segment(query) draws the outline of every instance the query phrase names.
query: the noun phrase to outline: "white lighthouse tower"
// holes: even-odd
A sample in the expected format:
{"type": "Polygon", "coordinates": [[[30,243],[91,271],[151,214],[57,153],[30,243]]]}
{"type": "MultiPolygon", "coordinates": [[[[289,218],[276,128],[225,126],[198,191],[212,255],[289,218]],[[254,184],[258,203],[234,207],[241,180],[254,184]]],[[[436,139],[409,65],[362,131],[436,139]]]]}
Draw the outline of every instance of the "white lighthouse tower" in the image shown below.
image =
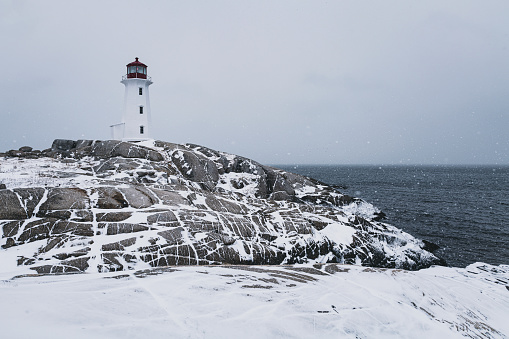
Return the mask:
{"type": "Polygon", "coordinates": [[[151,139],[151,113],[149,97],[149,87],[152,83],[151,78],[147,76],[147,65],[139,62],[137,56],[134,62],[127,64],[127,73],[122,78],[121,83],[125,85],[124,111],[122,117],[122,122],[111,126],[112,134],[113,139],[118,140],[135,142],[151,139]]]}

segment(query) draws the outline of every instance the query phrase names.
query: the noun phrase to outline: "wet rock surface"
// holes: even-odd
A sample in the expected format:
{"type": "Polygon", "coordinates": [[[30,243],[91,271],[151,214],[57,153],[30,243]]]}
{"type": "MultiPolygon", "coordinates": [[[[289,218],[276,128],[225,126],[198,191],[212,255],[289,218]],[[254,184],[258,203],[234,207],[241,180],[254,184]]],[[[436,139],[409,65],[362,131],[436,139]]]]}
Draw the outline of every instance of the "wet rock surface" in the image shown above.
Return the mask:
{"type": "Polygon", "coordinates": [[[382,221],[383,213],[368,203],[356,198],[341,194],[337,189],[315,180],[260,164],[255,161],[192,144],[180,145],[159,141],[148,143],[130,143],[117,141],[55,140],[50,149],[35,152],[27,146],[15,152],[5,152],[0,164],[0,210],[1,252],[28,248],[18,256],[17,265],[29,267],[39,273],[77,273],[87,271],[114,271],[173,265],[237,264],[290,264],[307,262],[326,263],[358,263],[366,266],[417,269],[445,263],[428,251],[434,248],[430,243],[421,241],[382,221]]]}

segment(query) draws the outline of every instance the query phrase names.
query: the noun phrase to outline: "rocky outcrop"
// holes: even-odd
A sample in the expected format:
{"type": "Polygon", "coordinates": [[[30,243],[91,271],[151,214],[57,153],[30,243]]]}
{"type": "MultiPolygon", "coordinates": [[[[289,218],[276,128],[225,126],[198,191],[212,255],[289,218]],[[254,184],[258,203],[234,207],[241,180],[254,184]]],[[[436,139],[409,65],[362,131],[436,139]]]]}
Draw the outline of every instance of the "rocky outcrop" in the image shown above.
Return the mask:
{"type": "MultiPolygon", "coordinates": [[[[434,247],[380,220],[383,214],[373,206],[359,199],[341,194],[337,189],[315,180],[259,164],[255,161],[192,144],[180,145],[160,141],[139,144],[116,141],[68,140],[55,140],[51,148],[29,158],[7,152],[4,161],[13,171],[0,173],[5,186],[0,191],[0,222],[2,251],[31,248],[17,259],[20,267],[29,267],[40,273],[61,273],[91,271],[114,271],[154,266],[220,264],[289,264],[305,262],[329,262],[356,263],[369,266],[417,269],[444,262],[426,250],[434,247]]],[[[33,152],[26,147],[22,152],[33,152]]]]}

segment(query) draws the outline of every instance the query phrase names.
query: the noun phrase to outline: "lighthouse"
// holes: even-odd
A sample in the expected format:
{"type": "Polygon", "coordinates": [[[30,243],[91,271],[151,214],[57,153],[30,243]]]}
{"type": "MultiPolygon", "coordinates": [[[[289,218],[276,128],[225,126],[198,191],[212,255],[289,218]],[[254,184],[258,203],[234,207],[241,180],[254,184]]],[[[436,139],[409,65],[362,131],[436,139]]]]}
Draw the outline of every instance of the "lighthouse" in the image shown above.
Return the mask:
{"type": "Polygon", "coordinates": [[[127,64],[127,73],[122,78],[121,83],[125,85],[124,108],[121,123],[110,126],[113,139],[118,140],[134,142],[147,140],[151,139],[151,113],[149,97],[149,87],[152,83],[151,78],[147,76],[147,65],[140,62],[137,56],[134,62],[127,64]]]}

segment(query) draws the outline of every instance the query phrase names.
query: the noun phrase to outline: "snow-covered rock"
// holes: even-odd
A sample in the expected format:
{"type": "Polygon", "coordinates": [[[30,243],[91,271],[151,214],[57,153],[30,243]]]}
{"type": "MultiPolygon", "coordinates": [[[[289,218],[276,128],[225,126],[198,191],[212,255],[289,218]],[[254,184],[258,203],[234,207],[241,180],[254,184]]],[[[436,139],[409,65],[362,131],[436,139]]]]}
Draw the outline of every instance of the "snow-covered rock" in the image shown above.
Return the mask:
{"type": "Polygon", "coordinates": [[[6,187],[0,190],[0,214],[2,271],[17,275],[29,272],[47,273],[103,272],[177,265],[241,264],[354,263],[375,267],[418,269],[444,262],[425,249],[426,243],[380,220],[383,214],[369,203],[340,193],[336,189],[315,180],[266,166],[249,159],[190,144],[180,145],[159,141],[131,143],[117,141],[55,140],[51,149],[41,151],[25,150],[6,152],[0,162],[0,183],[6,187]]]}
{"type": "Polygon", "coordinates": [[[494,266],[477,263],[464,268],[434,267],[417,271],[410,271],[335,264],[311,264],[287,266],[187,266],[152,268],[146,270],[95,274],[29,276],[0,281],[0,325],[3,338],[277,338],[507,338],[509,334],[509,265],[494,266]]]}

